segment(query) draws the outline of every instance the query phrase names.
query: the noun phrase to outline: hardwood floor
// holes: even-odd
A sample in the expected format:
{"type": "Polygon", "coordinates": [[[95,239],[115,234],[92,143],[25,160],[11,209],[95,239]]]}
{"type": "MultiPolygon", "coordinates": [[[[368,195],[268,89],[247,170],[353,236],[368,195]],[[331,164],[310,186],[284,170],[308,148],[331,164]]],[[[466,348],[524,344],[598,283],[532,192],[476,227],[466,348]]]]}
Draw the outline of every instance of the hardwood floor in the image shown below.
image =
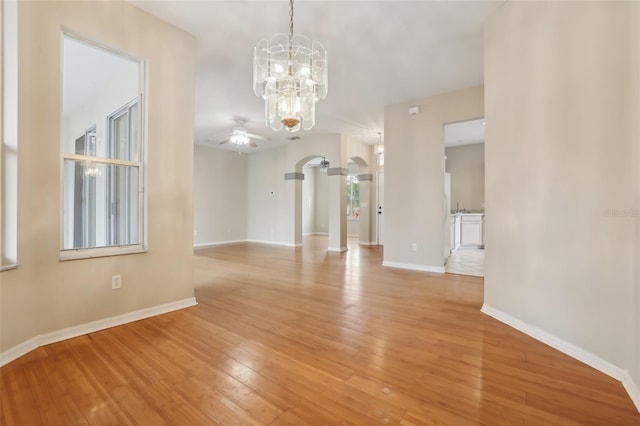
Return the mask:
{"type": "Polygon", "coordinates": [[[640,416],[620,383],[480,313],[483,294],[483,278],[404,271],[381,267],[382,248],[351,245],[348,253],[326,253],[326,238],[306,237],[305,247],[296,249],[252,244],[242,244],[198,250],[194,261],[198,306],[42,347],[1,368],[1,425],[127,425],[206,425],[400,424],[405,425],[640,425],[640,416]]]}

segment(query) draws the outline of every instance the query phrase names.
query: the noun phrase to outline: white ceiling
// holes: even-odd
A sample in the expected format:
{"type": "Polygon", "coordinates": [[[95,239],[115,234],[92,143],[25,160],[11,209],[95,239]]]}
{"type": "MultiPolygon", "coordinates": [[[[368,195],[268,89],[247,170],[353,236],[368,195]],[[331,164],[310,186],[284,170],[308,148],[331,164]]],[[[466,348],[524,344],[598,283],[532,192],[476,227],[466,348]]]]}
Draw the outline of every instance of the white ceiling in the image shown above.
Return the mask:
{"type": "MultiPolygon", "coordinates": [[[[329,92],[327,98],[317,104],[317,120],[313,133],[341,133],[369,143],[379,143],[378,132],[383,131],[383,106],[483,84],[483,25],[490,12],[500,5],[500,1],[395,1],[297,0],[294,7],[294,30],[325,45],[329,59],[329,92]]],[[[215,144],[234,126],[234,119],[240,117],[247,120],[246,126],[250,132],[270,137],[273,141],[261,143],[261,147],[278,145],[294,135],[305,137],[303,130],[295,134],[271,131],[264,126],[264,102],[254,95],[252,85],[252,63],[253,47],[259,40],[288,30],[289,2],[282,0],[172,1],[130,0],[138,7],[195,35],[197,44],[195,132],[196,143],[215,144]]]]}
{"type": "Polygon", "coordinates": [[[485,139],[485,122],[483,118],[475,120],[444,125],[444,143],[445,147],[450,147],[466,145],[479,143],[483,143],[485,139]]]}

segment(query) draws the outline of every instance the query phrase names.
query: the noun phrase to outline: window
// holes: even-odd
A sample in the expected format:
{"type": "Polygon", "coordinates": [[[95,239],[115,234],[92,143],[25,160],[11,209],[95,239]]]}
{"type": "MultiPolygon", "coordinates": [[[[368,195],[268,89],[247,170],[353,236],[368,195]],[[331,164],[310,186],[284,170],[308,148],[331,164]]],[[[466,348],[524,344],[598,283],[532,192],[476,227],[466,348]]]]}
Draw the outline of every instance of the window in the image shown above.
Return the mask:
{"type": "MultiPolygon", "coordinates": [[[[110,215],[110,219],[108,223],[108,237],[110,245],[137,244],[139,235],[138,229],[137,212],[139,207],[137,192],[140,173],[139,167],[123,164],[117,167],[113,167],[108,170],[108,188],[110,215]]],[[[136,141],[138,133],[139,104],[137,100],[125,106],[109,117],[109,148],[112,158],[138,158],[137,150],[139,145],[136,141]]]]}
{"type": "Polygon", "coordinates": [[[359,216],[359,203],[360,193],[359,195],[360,188],[358,178],[356,174],[351,174],[347,176],[347,184],[346,188],[347,196],[347,219],[357,220],[359,216]]]}
{"type": "Polygon", "coordinates": [[[0,146],[0,271],[15,268],[18,262],[17,253],[17,158],[18,154],[17,111],[17,85],[18,81],[17,62],[17,1],[3,1],[0,6],[2,26],[0,47],[2,52],[1,57],[2,64],[0,77],[1,85],[0,124],[2,140],[0,146]]]}
{"type": "Polygon", "coordinates": [[[143,180],[144,176],[143,98],[142,89],[143,63],[66,35],[63,39],[63,121],[62,125],[63,223],[61,260],[137,252],[145,250],[145,222],[143,180]]]}

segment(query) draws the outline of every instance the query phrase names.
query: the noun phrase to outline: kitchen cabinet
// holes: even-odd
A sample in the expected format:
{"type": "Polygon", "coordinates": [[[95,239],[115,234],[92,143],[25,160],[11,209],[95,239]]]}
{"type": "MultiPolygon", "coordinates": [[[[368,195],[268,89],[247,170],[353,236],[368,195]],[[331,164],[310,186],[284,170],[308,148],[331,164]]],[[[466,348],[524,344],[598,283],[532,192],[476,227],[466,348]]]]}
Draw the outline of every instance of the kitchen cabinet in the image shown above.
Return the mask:
{"type": "Polygon", "coordinates": [[[452,220],[451,240],[452,252],[461,248],[484,248],[483,232],[484,222],[484,214],[480,213],[457,213],[453,215],[452,220]]]}
{"type": "Polygon", "coordinates": [[[452,245],[453,251],[457,250],[461,244],[461,215],[454,215],[452,223],[452,245]]]}

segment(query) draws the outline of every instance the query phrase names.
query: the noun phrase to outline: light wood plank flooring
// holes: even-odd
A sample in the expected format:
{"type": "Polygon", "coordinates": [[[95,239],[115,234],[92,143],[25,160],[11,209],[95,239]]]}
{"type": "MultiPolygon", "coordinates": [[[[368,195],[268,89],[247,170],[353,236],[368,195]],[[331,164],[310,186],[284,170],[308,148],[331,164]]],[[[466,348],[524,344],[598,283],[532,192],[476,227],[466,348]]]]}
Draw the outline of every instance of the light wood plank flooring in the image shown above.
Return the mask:
{"type": "Polygon", "coordinates": [[[480,313],[483,291],[482,278],[412,272],[381,267],[382,248],[360,247],[350,241],[351,250],[345,253],[326,253],[326,237],[308,237],[303,248],[294,249],[252,244],[242,244],[198,250],[195,261],[198,306],[39,348],[1,369],[1,425],[165,425],[219,425],[390,424],[413,425],[640,425],[640,417],[620,383],[480,313]]]}

